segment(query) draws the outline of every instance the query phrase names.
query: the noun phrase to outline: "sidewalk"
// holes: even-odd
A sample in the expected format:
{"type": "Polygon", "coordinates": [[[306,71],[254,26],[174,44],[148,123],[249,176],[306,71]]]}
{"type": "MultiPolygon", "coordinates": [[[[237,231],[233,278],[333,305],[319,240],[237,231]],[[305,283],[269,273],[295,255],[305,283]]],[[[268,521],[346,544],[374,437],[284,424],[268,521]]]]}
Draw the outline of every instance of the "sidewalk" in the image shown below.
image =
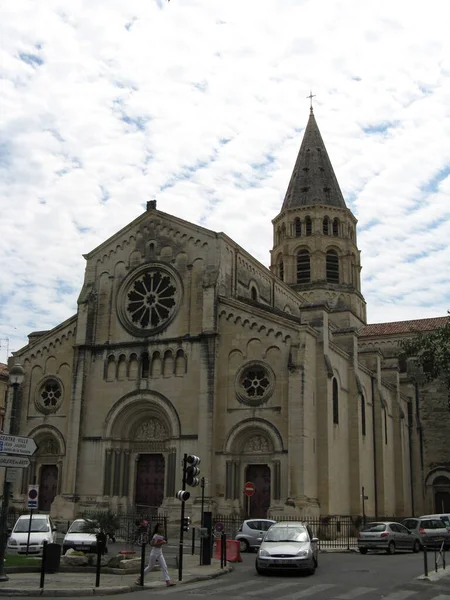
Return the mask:
{"type": "MultiPolygon", "coordinates": [[[[96,573],[91,571],[83,573],[65,572],[45,575],[44,589],[40,589],[40,573],[8,573],[9,581],[0,582],[0,596],[61,596],[70,597],[118,594],[142,590],[143,588],[135,584],[135,580],[140,576],[136,573],[132,574],[126,571],[118,574],[101,573],[100,580],[100,587],[95,587],[96,573]]],[[[220,561],[212,559],[210,566],[199,566],[199,556],[183,555],[183,582],[178,582],[178,570],[173,567],[168,569],[173,582],[180,585],[213,578],[229,572],[233,569],[228,563],[226,568],[220,569],[220,561]]],[[[165,583],[161,580],[162,574],[159,569],[152,572],[145,577],[145,589],[165,587],[165,583]]]]}

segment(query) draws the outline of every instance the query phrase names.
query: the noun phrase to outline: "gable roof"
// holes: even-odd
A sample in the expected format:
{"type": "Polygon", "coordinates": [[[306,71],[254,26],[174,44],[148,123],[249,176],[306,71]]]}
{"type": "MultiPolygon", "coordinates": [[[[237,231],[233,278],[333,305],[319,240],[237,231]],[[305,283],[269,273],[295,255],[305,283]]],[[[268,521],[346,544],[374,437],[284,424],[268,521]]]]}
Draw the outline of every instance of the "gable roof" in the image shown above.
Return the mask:
{"type": "Polygon", "coordinates": [[[391,335],[404,334],[408,333],[413,334],[421,332],[428,332],[444,326],[450,317],[446,316],[444,317],[439,317],[423,319],[385,323],[368,324],[359,330],[359,337],[371,337],[391,335]]]}

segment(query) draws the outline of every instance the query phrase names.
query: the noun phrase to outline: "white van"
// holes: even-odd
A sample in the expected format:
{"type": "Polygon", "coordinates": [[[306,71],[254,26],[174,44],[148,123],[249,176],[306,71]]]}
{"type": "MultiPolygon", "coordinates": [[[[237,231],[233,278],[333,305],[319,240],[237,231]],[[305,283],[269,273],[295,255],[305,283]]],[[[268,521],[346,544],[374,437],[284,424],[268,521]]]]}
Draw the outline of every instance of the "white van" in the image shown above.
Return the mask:
{"type": "Polygon", "coordinates": [[[12,554],[26,554],[27,550],[27,543],[29,532],[30,531],[28,554],[34,555],[38,554],[42,554],[43,542],[52,543],[56,541],[56,527],[49,515],[41,514],[33,514],[31,518],[31,530],[30,527],[30,515],[23,515],[19,517],[15,524],[7,543],[7,553],[12,554]]]}
{"type": "Polygon", "coordinates": [[[447,528],[450,528],[450,514],[445,514],[439,513],[441,514],[425,515],[420,517],[421,519],[424,518],[431,518],[438,519],[442,520],[447,528]]]}

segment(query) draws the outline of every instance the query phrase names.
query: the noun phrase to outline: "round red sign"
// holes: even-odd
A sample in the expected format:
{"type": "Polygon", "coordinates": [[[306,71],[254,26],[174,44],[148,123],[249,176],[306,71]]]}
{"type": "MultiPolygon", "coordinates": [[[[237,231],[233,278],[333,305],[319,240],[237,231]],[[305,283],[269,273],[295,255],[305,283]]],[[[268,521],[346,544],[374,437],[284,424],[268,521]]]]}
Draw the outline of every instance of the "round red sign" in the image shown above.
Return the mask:
{"type": "Polygon", "coordinates": [[[255,492],[255,487],[254,483],[250,482],[246,482],[248,483],[245,483],[244,490],[245,495],[249,496],[253,496],[255,492]]]}

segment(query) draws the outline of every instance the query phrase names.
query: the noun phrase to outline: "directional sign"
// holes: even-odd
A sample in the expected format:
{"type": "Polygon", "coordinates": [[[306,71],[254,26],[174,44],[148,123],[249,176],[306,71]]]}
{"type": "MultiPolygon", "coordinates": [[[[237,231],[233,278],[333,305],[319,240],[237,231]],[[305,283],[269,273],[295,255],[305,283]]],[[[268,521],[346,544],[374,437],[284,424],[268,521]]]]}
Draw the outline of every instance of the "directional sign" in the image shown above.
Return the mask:
{"type": "Polygon", "coordinates": [[[15,456],[0,455],[0,467],[26,468],[30,465],[30,461],[27,457],[15,456]]]}
{"type": "Polygon", "coordinates": [[[34,454],[37,448],[37,446],[33,438],[15,436],[0,434],[0,452],[11,454],[25,455],[30,456],[34,454]]]}
{"type": "Polygon", "coordinates": [[[249,497],[254,495],[255,491],[255,487],[254,483],[250,482],[246,482],[248,483],[245,483],[244,490],[245,495],[249,496],[249,497]]]}

